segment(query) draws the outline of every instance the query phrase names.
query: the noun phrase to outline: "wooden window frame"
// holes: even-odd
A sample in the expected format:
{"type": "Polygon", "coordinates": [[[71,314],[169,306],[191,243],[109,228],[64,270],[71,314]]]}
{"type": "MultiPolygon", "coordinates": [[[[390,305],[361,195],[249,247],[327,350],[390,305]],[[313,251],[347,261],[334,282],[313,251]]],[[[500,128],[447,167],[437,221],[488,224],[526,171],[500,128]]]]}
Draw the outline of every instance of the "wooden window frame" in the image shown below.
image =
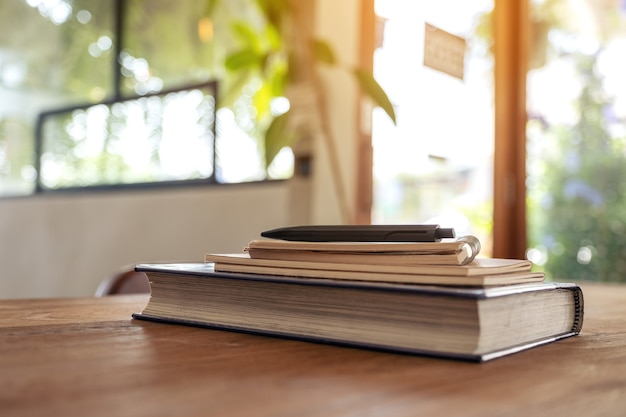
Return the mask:
{"type": "MultiPolygon", "coordinates": [[[[373,152],[371,128],[367,131],[363,130],[363,125],[371,125],[371,114],[365,114],[364,107],[365,98],[362,92],[357,95],[357,112],[356,129],[357,135],[356,188],[356,205],[354,223],[359,224],[371,224],[371,213],[373,205],[373,152]],[[369,119],[366,123],[365,118],[369,119]]],[[[360,38],[359,53],[359,65],[362,69],[373,72],[374,52],[376,45],[376,29],[375,0],[361,0],[360,38]]]]}
{"type": "Polygon", "coordinates": [[[528,0],[494,0],[494,24],[495,136],[494,161],[493,248],[491,253],[495,257],[524,259],[527,246],[526,209],[526,79],[528,55],[528,0]]]}

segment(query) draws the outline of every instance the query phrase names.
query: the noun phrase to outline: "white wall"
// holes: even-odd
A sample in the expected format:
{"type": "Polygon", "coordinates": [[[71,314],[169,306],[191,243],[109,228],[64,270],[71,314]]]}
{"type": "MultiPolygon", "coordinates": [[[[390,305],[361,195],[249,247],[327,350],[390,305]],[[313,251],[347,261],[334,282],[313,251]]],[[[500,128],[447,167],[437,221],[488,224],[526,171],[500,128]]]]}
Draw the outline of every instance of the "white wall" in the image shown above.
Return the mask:
{"type": "MultiPolygon", "coordinates": [[[[144,262],[202,261],[205,252],[237,252],[261,231],[269,228],[298,223],[343,223],[329,168],[328,148],[316,137],[313,176],[308,179],[298,178],[285,182],[244,185],[155,190],[43,195],[13,199],[0,199],[0,298],[60,297],[93,295],[101,279],[123,266],[144,262]]],[[[350,207],[354,207],[355,188],[356,85],[344,71],[330,70],[323,73],[324,83],[328,89],[331,120],[342,162],[342,179],[350,207]]],[[[333,45],[342,62],[351,64],[356,61],[358,50],[358,32],[359,0],[318,0],[316,15],[316,33],[333,45]]]]}
{"type": "Polygon", "coordinates": [[[341,207],[337,193],[338,188],[332,176],[330,165],[328,146],[319,138],[315,148],[316,156],[314,163],[316,179],[313,183],[313,205],[312,210],[315,221],[319,223],[352,222],[356,205],[356,188],[357,114],[357,103],[358,85],[349,70],[357,65],[359,49],[360,0],[316,0],[316,21],[315,30],[316,36],[330,43],[341,64],[341,68],[320,67],[328,103],[335,146],[341,158],[340,171],[342,185],[339,189],[344,191],[346,204],[349,211],[348,218],[342,215],[341,207]]]}
{"type": "Polygon", "coordinates": [[[289,223],[287,198],[289,187],[287,182],[261,184],[126,192],[114,192],[65,195],[47,195],[25,198],[0,200],[0,298],[48,297],[93,295],[100,280],[123,266],[143,262],[182,261],[202,261],[205,252],[239,252],[248,240],[258,237],[259,231],[289,223]]]}

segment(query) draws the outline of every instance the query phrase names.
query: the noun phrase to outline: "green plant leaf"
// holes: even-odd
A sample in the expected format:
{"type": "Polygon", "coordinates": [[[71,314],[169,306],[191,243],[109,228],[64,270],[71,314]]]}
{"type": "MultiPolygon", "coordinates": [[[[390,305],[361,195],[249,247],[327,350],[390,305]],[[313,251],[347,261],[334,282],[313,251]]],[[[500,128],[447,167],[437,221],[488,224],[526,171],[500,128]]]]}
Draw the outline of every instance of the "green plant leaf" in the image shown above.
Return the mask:
{"type": "Polygon", "coordinates": [[[226,57],[225,64],[226,70],[234,71],[238,71],[244,69],[248,69],[254,67],[261,67],[264,58],[251,49],[244,49],[233,53],[226,57]]]}
{"type": "Polygon", "coordinates": [[[260,37],[256,30],[254,26],[244,21],[238,21],[232,24],[233,31],[238,38],[246,45],[246,47],[255,51],[259,51],[261,48],[261,42],[260,37]]]}
{"type": "Polygon", "coordinates": [[[271,77],[266,77],[271,85],[271,89],[273,96],[282,96],[285,94],[285,90],[288,79],[289,68],[286,60],[282,60],[273,63],[272,69],[272,73],[271,77]]]}
{"type": "Polygon", "coordinates": [[[361,87],[366,94],[373,100],[375,104],[381,107],[385,111],[395,125],[396,123],[396,117],[394,108],[388,96],[372,75],[365,71],[358,69],[354,71],[361,87]]]}
{"type": "Polygon", "coordinates": [[[330,65],[336,65],[337,60],[336,59],[335,54],[332,48],[328,42],[318,39],[311,40],[311,45],[314,57],[319,62],[324,63],[330,65]]]}
{"type": "Polygon", "coordinates": [[[289,121],[290,112],[288,111],[273,119],[265,134],[265,158],[266,168],[269,167],[273,160],[283,147],[292,145],[296,138],[295,131],[290,128],[289,121]]]}
{"type": "Polygon", "coordinates": [[[256,2],[260,9],[266,17],[267,21],[274,25],[278,27],[281,26],[283,18],[290,12],[289,1],[287,0],[257,0],[256,2]]]}
{"type": "Polygon", "coordinates": [[[253,105],[256,110],[256,120],[259,121],[265,116],[270,114],[270,104],[273,97],[271,89],[271,84],[265,81],[256,92],[253,97],[252,101],[253,105]]]}
{"type": "Polygon", "coordinates": [[[265,33],[270,49],[275,51],[281,49],[283,46],[284,41],[280,32],[274,25],[268,24],[265,30],[265,33]]]}

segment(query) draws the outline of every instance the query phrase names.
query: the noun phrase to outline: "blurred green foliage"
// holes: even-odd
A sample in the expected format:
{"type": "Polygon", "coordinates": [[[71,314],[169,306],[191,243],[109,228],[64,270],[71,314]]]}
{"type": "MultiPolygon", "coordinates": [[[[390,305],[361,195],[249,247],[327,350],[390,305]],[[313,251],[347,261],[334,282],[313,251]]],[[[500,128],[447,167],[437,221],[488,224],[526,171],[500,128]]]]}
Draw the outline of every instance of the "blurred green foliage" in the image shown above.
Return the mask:
{"type": "Polygon", "coordinates": [[[552,280],[576,280],[626,282],[626,120],[619,104],[625,98],[623,90],[614,88],[617,75],[614,67],[623,61],[623,36],[626,20],[618,7],[604,7],[598,3],[589,3],[591,14],[585,14],[565,0],[550,0],[531,7],[531,18],[535,29],[533,62],[540,71],[544,67],[560,70],[550,72],[560,105],[537,106],[544,109],[530,114],[527,129],[529,150],[528,167],[528,197],[529,253],[552,280]],[[598,25],[593,32],[585,30],[586,23],[598,25]],[[563,85],[569,86],[564,92],[563,85]]]}
{"type": "Polygon", "coordinates": [[[626,135],[611,135],[607,128],[610,123],[609,117],[614,103],[611,96],[604,91],[595,55],[575,54],[573,58],[583,86],[574,105],[578,115],[575,125],[547,124],[539,120],[532,120],[529,127],[542,130],[543,140],[548,141],[535,163],[540,165],[541,178],[529,194],[530,246],[542,252],[545,262],[543,268],[551,279],[561,279],[626,282],[626,135]]]}

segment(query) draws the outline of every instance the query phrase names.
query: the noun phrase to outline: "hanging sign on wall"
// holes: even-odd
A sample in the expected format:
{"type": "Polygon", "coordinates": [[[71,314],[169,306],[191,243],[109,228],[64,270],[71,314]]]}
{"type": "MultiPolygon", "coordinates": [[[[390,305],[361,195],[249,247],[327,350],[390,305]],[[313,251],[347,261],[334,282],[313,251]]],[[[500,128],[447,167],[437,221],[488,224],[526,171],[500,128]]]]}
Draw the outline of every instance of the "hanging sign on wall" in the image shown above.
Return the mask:
{"type": "Polygon", "coordinates": [[[447,32],[427,23],[425,25],[424,48],[424,66],[434,69],[463,80],[464,74],[464,67],[466,44],[466,40],[459,36],[447,32]]]}

